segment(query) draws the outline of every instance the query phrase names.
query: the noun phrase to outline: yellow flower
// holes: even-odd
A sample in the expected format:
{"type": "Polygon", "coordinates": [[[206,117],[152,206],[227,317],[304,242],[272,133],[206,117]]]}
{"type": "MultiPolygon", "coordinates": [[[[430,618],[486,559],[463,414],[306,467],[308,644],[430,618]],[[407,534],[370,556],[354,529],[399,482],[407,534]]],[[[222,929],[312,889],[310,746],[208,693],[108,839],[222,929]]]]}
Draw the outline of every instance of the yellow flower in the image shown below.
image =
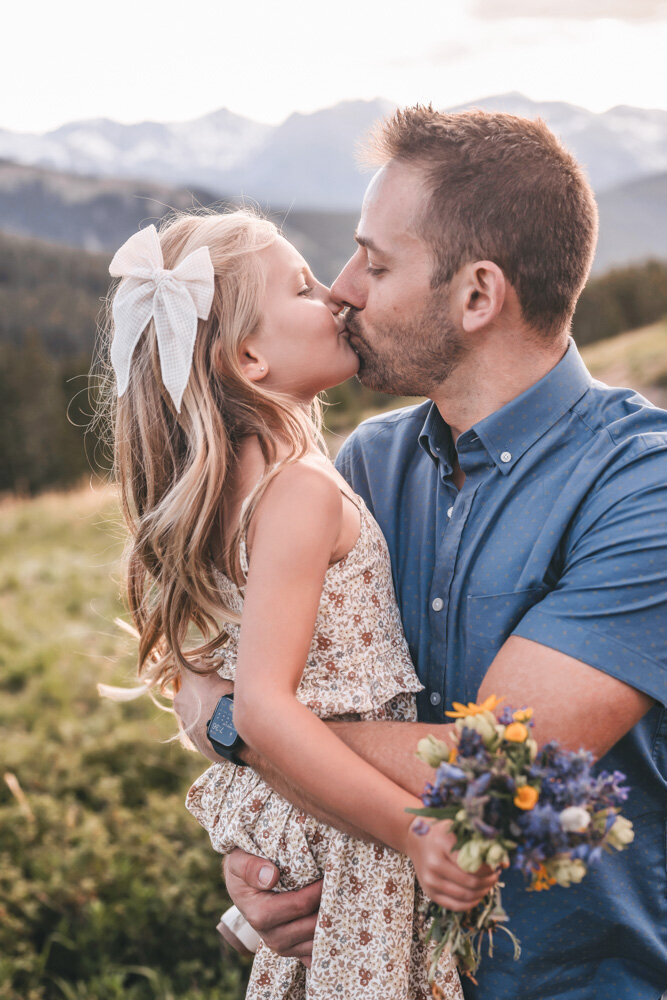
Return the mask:
{"type": "Polygon", "coordinates": [[[509,741],[520,743],[525,742],[528,737],[528,730],[524,724],[520,722],[512,722],[505,728],[504,738],[509,741]]]}
{"type": "Polygon", "coordinates": [[[534,787],[530,785],[524,785],[518,789],[513,801],[516,806],[524,811],[528,811],[533,809],[537,803],[539,796],[539,791],[534,787]]]}
{"type": "Polygon", "coordinates": [[[463,718],[479,714],[488,711],[493,712],[497,706],[503,699],[498,697],[491,695],[478,705],[472,702],[467,705],[457,702],[453,702],[454,711],[446,711],[445,715],[452,718],[463,718]]]}
{"type": "Polygon", "coordinates": [[[458,751],[456,747],[455,747],[450,750],[448,758],[448,763],[452,764],[456,762],[458,755],[458,751]]]}
{"type": "Polygon", "coordinates": [[[530,886],[530,889],[537,891],[547,890],[556,884],[556,879],[549,875],[545,867],[542,863],[533,875],[533,880],[530,886]]]}
{"type": "Polygon", "coordinates": [[[518,710],[513,713],[513,719],[517,722],[523,723],[528,721],[532,718],[533,712],[533,708],[527,708],[518,710]]]}

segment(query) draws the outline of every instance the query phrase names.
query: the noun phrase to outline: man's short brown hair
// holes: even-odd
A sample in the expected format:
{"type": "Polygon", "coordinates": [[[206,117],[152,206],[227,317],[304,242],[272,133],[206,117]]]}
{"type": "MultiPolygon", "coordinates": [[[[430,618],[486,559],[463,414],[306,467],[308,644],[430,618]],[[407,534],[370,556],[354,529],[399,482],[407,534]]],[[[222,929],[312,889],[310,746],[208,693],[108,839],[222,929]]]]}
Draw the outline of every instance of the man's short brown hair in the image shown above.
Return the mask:
{"type": "Polygon", "coordinates": [[[441,113],[428,106],[416,106],[399,110],[376,127],[366,147],[367,159],[378,166],[393,160],[424,167],[430,194],[420,229],[433,248],[436,264],[432,278],[433,288],[449,282],[465,262],[486,259],[498,264],[517,293],[526,324],[548,334],[568,326],[591,266],[597,237],[597,209],[593,192],[579,164],[541,120],[476,110],[460,113],[441,113]]]}

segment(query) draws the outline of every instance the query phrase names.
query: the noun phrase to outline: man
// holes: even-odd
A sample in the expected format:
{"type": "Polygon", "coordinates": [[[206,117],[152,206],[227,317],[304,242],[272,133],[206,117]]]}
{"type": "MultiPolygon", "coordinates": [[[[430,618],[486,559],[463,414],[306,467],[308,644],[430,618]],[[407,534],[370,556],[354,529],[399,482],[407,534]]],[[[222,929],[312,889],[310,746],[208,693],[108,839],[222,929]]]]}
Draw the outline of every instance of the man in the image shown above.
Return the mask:
{"type": "MultiPolygon", "coordinates": [[[[577,164],[542,123],[482,111],[450,116],[419,107],[399,112],[380,127],[372,145],[378,171],[368,187],[356,236],[358,249],[334,284],[333,294],[349,307],[350,341],[360,357],[359,378],[368,386],[397,394],[425,395],[432,401],[368,420],[346,441],[337,467],[371,508],[387,539],[406,636],[424,689],[419,699],[420,723],[334,723],[337,733],[360,755],[418,795],[426,774],[413,755],[419,737],[446,733],[443,713],[453,700],[468,702],[496,692],[514,707],[534,707],[537,739],[592,749],[605,769],[624,771],[633,790],[624,813],[635,822],[636,843],[624,853],[603,859],[580,886],[528,894],[517,872],[505,875],[504,901],[524,950],[518,963],[500,940],[493,958],[484,957],[476,984],[464,982],[467,999],[577,1000],[610,996],[624,1000],[656,1000],[667,986],[666,802],[667,757],[665,707],[667,556],[667,415],[629,390],[610,389],[592,381],[567,333],[592,260],[598,220],[592,192],[577,164]]],[[[272,866],[236,851],[226,862],[229,893],[272,948],[307,959],[316,915],[318,886],[279,896],[266,891],[278,878],[272,866]]],[[[194,718],[193,704],[213,707],[223,682],[188,677],[176,709],[187,722],[194,718]]],[[[201,724],[193,726],[195,742],[206,750],[201,724]]]]}

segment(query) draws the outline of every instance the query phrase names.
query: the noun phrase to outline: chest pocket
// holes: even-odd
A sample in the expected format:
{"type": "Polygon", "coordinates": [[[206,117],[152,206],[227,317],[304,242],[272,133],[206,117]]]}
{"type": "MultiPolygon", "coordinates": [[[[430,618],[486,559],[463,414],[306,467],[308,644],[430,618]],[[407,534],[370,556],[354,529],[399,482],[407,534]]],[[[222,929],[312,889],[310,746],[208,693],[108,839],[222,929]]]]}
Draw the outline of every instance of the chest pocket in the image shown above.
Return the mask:
{"type": "Polygon", "coordinates": [[[467,642],[473,646],[488,651],[496,651],[500,648],[527,611],[541,599],[547,591],[547,587],[538,587],[516,592],[512,592],[489,595],[469,596],[467,603],[467,642]]]}

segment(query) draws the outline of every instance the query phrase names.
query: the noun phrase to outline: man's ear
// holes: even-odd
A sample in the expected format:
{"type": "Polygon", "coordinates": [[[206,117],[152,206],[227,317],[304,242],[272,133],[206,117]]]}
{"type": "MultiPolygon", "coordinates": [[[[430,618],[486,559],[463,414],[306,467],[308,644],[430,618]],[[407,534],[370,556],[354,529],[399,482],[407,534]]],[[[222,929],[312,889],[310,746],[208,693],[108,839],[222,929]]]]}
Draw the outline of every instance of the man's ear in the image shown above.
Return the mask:
{"type": "Polygon", "coordinates": [[[462,309],[461,321],[464,331],[468,333],[476,333],[493,322],[502,311],[507,293],[507,281],[503,272],[498,265],[490,261],[475,261],[464,268],[463,280],[459,292],[459,301],[462,309]]]}
{"type": "Polygon", "coordinates": [[[241,346],[239,353],[239,363],[246,378],[253,382],[258,382],[264,379],[268,375],[269,369],[268,363],[264,357],[250,340],[245,340],[241,346]]]}

